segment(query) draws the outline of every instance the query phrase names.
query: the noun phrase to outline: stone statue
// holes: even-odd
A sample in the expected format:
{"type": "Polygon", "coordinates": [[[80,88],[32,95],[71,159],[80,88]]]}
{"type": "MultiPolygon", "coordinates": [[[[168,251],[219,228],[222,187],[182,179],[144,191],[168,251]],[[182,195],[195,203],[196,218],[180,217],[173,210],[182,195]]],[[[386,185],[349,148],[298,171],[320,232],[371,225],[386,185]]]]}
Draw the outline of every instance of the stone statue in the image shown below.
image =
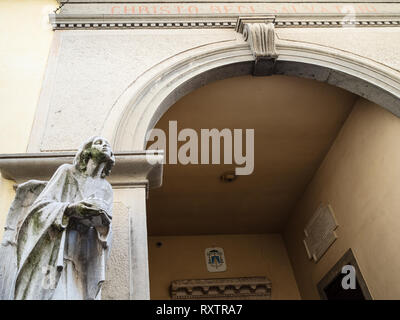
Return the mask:
{"type": "Polygon", "coordinates": [[[20,185],[17,189],[15,199],[8,214],[3,241],[0,246],[0,299],[36,299],[40,300],[57,299],[101,299],[101,286],[105,279],[105,267],[111,240],[111,226],[113,195],[111,186],[105,179],[114,164],[115,159],[109,143],[102,137],[93,137],[82,145],[76,155],[73,163],[60,166],[48,182],[32,180],[20,185]]]}

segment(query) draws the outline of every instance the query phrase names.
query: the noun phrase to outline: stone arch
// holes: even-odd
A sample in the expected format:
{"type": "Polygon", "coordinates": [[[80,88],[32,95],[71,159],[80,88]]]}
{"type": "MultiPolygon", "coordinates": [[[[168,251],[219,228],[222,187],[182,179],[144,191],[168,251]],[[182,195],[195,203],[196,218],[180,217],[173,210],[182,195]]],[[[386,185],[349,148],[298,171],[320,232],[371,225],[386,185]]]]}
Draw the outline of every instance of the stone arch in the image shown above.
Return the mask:
{"type": "MultiPolygon", "coordinates": [[[[241,39],[231,41],[225,41],[195,48],[166,60],[152,68],[129,86],[114,105],[104,125],[102,134],[111,138],[114,148],[119,151],[130,150],[144,150],[146,143],[146,135],[168,109],[172,105],[182,97],[192,91],[211,82],[237,76],[253,74],[254,59],[248,43],[241,39]]],[[[374,61],[346,52],[313,44],[290,41],[280,40],[275,44],[279,55],[275,65],[274,74],[300,77],[322,81],[349,91],[378,104],[400,118],[400,74],[392,69],[374,61]]]]}

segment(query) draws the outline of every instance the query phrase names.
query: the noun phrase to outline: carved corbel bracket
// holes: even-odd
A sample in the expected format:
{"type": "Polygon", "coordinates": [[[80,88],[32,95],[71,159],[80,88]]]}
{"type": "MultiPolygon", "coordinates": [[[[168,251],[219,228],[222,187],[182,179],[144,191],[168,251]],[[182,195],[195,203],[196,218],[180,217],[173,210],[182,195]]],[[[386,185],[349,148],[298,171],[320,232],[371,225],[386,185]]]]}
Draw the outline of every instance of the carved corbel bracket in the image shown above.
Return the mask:
{"type": "Polygon", "coordinates": [[[245,41],[249,42],[251,50],[255,59],[253,75],[258,76],[264,76],[273,74],[274,67],[278,54],[276,50],[275,39],[274,17],[266,17],[258,18],[254,17],[246,18],[239,18],[237,23],[236,32],[242,33],[245,41]]]}

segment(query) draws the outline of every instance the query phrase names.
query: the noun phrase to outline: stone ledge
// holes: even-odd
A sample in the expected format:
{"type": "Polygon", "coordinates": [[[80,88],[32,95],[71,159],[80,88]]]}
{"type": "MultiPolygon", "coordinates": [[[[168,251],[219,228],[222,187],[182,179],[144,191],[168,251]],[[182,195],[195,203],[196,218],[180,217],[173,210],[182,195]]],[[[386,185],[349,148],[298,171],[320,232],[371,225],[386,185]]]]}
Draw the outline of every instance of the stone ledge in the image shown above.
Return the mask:
{"type": "MultiPolygon", "coordinates": [[[[161,187],[163,168],[162,161],[164,157],[164,151],[148,150],[149,151],[125,152],[115,152],[116,162],[111,174],[107,179],[111,183],[114,188],[126,188],[140,186],[145,186],[149,188],[161,187]]],[[[58,167],[65,163],[72,163],[75,155],[74,152],[50,152],[46,153],[36,153],[6,154],[0,155],[0,172],[4,178],[16,181],[17,184],[33,179],[40,180],[49,180],[58,167]]]]}
{"type": "Polygon", "coordinates": [[[203,299],[218,298],[222,299],[237,298],[243,299],[247,298],[254,299],[259,298],[266,299],[270,299],[271,295],[271,281],[264,277],[258,277],[223,278],[215,279],[198,279],[178,280],[172,281],[170,289],[171,299],[203,299]]]}

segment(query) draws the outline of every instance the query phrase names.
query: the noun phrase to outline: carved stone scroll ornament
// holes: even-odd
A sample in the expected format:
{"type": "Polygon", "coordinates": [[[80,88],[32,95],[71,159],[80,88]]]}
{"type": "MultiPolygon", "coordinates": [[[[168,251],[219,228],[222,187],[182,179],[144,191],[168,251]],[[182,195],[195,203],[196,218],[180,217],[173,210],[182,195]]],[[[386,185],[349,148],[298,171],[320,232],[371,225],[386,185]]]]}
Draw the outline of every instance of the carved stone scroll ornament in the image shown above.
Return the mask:
{"type": "Polygon", "coordinates": [[[201,279],[180,280],[176,280],[171,283],[171,295],[172,299],[260,299],[269,300],[271,296],[271,281],[264,277],[242,277],[238,278],[201,279]]]}
{"type": "Polygon", "coordinates": [[[18,186],[16,196],[8,213],[3,240],[0,246],[0,300],[41,300],[58,299],[62,300],[101,299],[101,286],[105,279],[105,265],[110,247],[113,194],[111,186],[105,179],[115,162],[114,156],[109,143],[102,137],[93,137],[82,145],[75,157],[74,163],[61,165],[48,182],[31,180],[18,186]]]}
{"type": "Polygon", "coordinates": [[[246,23],[244,27],[243,34],[244,40],[248,41],[250,44],[252,52],[255,58],[263,58],[268,59],[277,58],[277,54],[275,46],[275,31],[273,23],[246,23]]]}
{"type": "Polygon", "coordinates": [[[254,70],[253,74],[257,76],[263,76],[272,74],[276,59],[278,56],[276,49],[275,40],[275,33],[274,24],[271,22],[267,23],[263,22],[258,23],[244,23],[243,32],[243,36],[245,41],[249,42],[251,50],[255,59],[255,63],[254,70]]]}

